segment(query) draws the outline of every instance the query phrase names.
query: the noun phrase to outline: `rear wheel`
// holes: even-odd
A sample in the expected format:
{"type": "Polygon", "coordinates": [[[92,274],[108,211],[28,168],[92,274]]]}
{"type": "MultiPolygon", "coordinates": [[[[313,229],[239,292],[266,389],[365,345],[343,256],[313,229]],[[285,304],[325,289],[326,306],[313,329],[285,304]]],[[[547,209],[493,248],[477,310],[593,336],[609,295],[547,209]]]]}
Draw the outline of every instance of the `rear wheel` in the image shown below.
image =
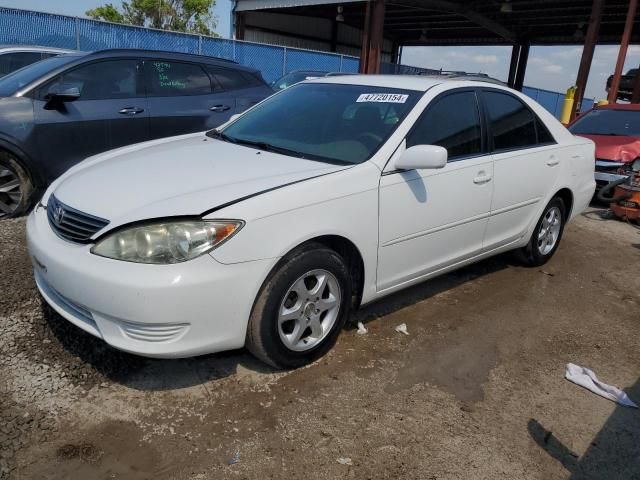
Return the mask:
{"type": "Polygon", "coordinates": [[[564,203],[562,199],[558,197],[554,197],[545,208],[544,211],[535,228],[527,246],[520,251],[524,263],[529,266],[540,266],[546,263],[553,255],[557,249],[563,233],[566,217],[566,212],[564,203]]]}
{"type": "Polygon", "coordinates": [[[310,244],[295,252],[282,262],[275,272],[267,281],[260,292],[249,321],[246,343],[247,348],[259,359],[277,368],[296,368],[309,363],[325,354],[334,344],[348,316],[351,296],[351,280],[346,264],[340,255],[322,245],[310,244]]]}
{"type": "Polygon", "coordinates": [[[32,184],[27,173],[16,160],[13,156],[6,152],[0,151],[0,219],[12,218],[22,215],[28,210],[33,189],[32,184]]]}

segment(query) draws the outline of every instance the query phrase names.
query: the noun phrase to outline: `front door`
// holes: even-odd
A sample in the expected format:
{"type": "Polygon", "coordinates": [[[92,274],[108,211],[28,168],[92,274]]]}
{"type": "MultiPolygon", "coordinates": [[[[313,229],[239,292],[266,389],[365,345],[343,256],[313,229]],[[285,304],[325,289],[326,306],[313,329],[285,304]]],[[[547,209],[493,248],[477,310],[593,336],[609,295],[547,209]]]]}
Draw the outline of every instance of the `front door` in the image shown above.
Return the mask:
{"type": "Polygon", "coordinates": [[[379,196],[380,207],[379,222],[379,256],[377,286],[380,292],[436,272],[481,252],[490,209],[493,186],[493,160],[486,150],[476,91],[472,89],[453,91],[437,98],[429,104],[406,139],[406,147],[420,144],[444,146],[448,151],[448,163],[444,168],[435,170],[386,171],[381,178],[379,196]]]}
{"type": "Polygon", "coordinates": [[[147,104],[139,78],[139,61],[134,59],[100,61],[83,65],[63,73],[40,88],[36,94],[34,105],[35,126],[39,156],[51,165],[54,178],[75,164],[92,155],[118,147],[149,140],[147,104]],[[63,83],[79,89],[80,96],[76,101],[64,103],[53,109],[46,99],[47,93],[55,86],[63,83]]]}

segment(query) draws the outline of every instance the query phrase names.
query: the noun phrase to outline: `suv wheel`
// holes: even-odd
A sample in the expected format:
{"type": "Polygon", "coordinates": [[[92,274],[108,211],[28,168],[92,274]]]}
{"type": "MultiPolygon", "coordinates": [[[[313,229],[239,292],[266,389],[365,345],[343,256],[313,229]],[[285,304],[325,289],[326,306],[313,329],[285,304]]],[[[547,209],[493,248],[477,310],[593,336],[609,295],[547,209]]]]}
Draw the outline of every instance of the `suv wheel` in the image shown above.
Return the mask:
{"type": "Polygon", "coordinates": [[[0,219],[13,218],[24,214],[28,209],[33,187],[28,175],[24,169],[18,163],[13,156],[6,152],[0,152],[0,219]]]}

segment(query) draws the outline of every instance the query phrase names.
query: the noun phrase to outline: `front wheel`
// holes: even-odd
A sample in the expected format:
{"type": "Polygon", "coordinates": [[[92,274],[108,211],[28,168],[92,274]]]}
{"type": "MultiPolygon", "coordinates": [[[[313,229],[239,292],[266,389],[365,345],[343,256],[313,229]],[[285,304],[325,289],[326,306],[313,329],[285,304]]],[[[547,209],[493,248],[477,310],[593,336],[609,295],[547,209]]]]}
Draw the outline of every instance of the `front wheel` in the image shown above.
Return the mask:
{"type": "Polygon", "coordinates": [[[256,301],[248,325],[246,346],[257,358],[277,368],[296,368],[309,363],[325,354],[334,344],[348,317],[351,297],[351,279],[345,262],[338,253],[319,244],[312,244],[304,247],[284,259],[264,285],[256,301]]]}
{"type": "Polygon", "coordinates": [[[0,219],[13,218],[23,214],[29,209],[33,187],[28,175],[15,158],[6,152],[0,151],[0,219]]]}
{"type": "Polygon", "coordinates": [[[565,205],[562,199],[558,197],[554,197],[545,208],[543,213],[536,226],[527,246],[520,251],[522,259],[527,266],[540,266],[546,263],[553,255],[557,249],[562,236],[566,219],[566,212],[565,205]]]}

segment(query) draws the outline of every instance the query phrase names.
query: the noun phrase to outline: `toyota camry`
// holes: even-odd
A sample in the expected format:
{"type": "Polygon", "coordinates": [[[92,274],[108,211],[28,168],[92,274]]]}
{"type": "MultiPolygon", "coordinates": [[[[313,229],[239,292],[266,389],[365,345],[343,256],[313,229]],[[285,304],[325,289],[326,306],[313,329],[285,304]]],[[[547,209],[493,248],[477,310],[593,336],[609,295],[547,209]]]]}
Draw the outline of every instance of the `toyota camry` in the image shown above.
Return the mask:
{"type": "Polygon", "coordinates": [[[56,179],[28,219],[28,243],[38,288],[47,302],[68,321],[119,349],[150,357],[186,357],[246,346],[258,358],[278,368],[294,368],[310,362],[329,351],[353,309],[406,287],[501,252],[517,250],[526,265],[542,265],[556,252],[566,223],[585,209],[594,192],[594,143],[571,134],[552,115],[526,96],[505,87],[477,82],[413,76],[344,76],[306,81],[273,95],[215,130],[136,144],[91,157],[56,179]]]}

